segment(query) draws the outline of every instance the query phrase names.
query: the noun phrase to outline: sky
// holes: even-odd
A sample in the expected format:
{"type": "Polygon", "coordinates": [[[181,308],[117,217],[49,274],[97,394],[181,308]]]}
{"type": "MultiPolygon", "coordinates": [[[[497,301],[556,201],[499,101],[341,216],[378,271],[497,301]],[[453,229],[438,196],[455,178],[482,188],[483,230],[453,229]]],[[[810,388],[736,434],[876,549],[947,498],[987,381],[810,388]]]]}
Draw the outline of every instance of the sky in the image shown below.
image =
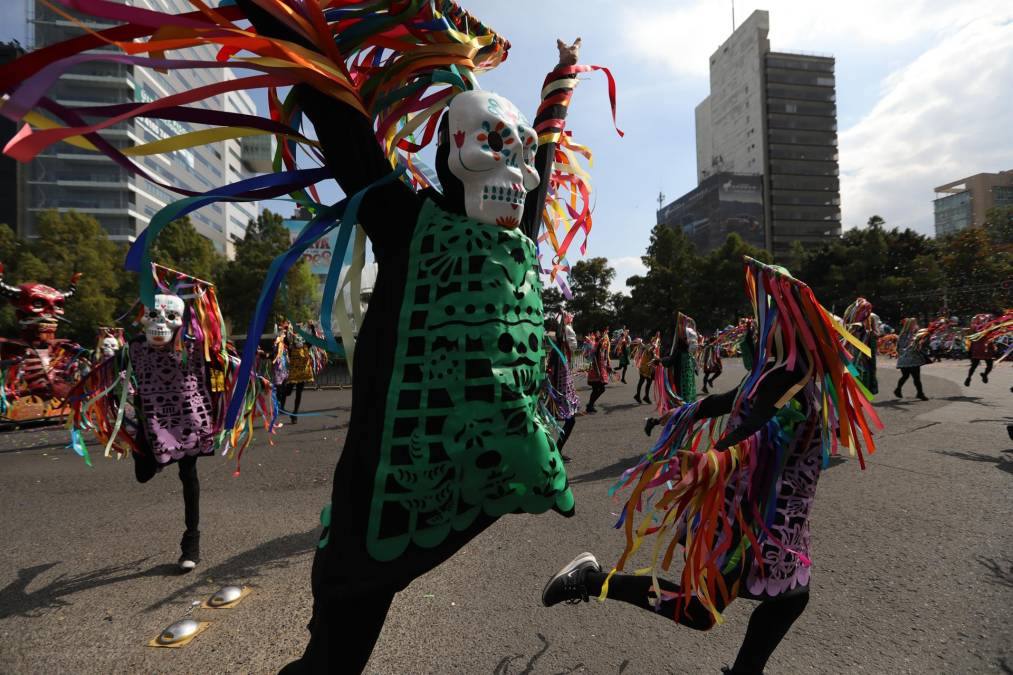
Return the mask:
{"type": "MultiPolygon", "coordinates": [[[[772,50],[817,52],[836,56],[843,227],[862,226],[871,214],[882,215],[890,226],[909,227],[931,235],[933,187],[977,173],[1013,169],[1013,17],[1011,0],[820,0],[772,0],[761,3],[738,1],[734,9],[738,25],[755,9],[769,10],[772,50]]],[[[694,108],[709,92],[708,58],[732,32],[732,3],[728,0],[541,0],[463,0],[464,7],[513,43],[509,57],[499,68],[482,76],[480,85],[507,97],[533,118],[542,79],[556,61],[555,40],[582,37],[581,63],[608,66],[617,80],[617,123],[626,135],[620,139],[613,128],[604,75],[587,73],[574,96],[567,123],[575,139],[593,149],[594,223],[586,255],[607,257],[617,273],[612,289],[625,292],[625,278],[643,271],[641,259],[656,219],[659,192],[671,201],[696,187],[694,108]]],[[[324,199],[339,199],[337,186],[324,190],[324,199]]],[[[0,30],[0,40],[19,36],[7,28],[0,30]]],[[[265,205],[288,215],[290,205],[265,205]]],[[[255,96],[263,111],[264,96],[255,96]]]]}

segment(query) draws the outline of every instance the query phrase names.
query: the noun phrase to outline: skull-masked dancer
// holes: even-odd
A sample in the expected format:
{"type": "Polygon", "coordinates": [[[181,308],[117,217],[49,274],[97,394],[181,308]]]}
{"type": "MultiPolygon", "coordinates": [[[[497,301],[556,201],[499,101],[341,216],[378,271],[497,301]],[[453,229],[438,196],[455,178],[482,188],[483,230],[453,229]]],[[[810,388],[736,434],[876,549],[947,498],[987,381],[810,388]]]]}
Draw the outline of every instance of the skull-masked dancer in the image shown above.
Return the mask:
{"type": "Polygon", "coordinates": [[[658,411],[663,414],[684,402],[690,402],[696,400],[696,354],[699,349],[698,335],[694,319],[680,312],[677,315],[675,330],[668,356],[661,359],[655,374],[655,382],[658,411]]]}
{"type": "Polygon", "coordinates": [[[928,344],[931,334],[925,330],[919,330],[917,318],[910,317],[902,320],[897,340],[897,355],[896,367],[902,374],[894,391],[895,398],[903,398],[903,387],[909,378],[913,380],[916,390],[916,397],[921,400],[929,400],[923,391],[920,373],[921,367],[931,361],[928,351],[928,344]]]}
{"type": "Polygon", "coordinates": [[[595,404],[604,392],[611,376],[610,341],[607,329],[593,339],[587,374],[587,381],[591,391],[586,408],[586,413],[593,414],[597,412],[595,404]]]}
{"type": "Polygon", "coordinates": [[[983,383],[988,383],[988,377],[993,369],[997,348],[995,342],[988,340],[986,328],[997,319],[993,314],[983,313],[974,316],[970,323],[970,336],[967,341],[970,364],[966,378],[963,386],[970,386],[974,374],[979,364],[984,360],[985,366],[980,376],[983,383]]]}
{"type": "Polygon", "coordinates": [[[571,460],[563,451],[565,445],[572,433],[575,423],[575,419],[580,407],[580,400],[574,387],[572,365],[574,356],[577,352],[578,344],[572,324],[573,315],[564,311],[557,316],[554,338],[549,350],[547,371],[548,393],[547,401],[550,411],[561,426],[560,434],[557,440],[557,447],[565,463],[571,460]]]}
{"type": "MultiPolygon", "coordinates": [[[[506,98],[477,89],[476,74],[502,63],[510,43],[452,2],[245,0],[208,9],[206,3],[190,0],[194,10],[183,17],[112,3],[91,3],[90,12],[139,17],[136,22],[35,57],[17,71],[27,81],[51,59],[112,40],[130,55],[115,58],[163,69],[235,66],[253,74],[147,105],[140,111],[209,126],[228,137],[275,134],[281,170],[166,206],[131,250],[131,270],[150,256],[156,229],[208,202],[291,195],[314,214],[288,251],[274,260],[249,327],[240,372],[249,372],[276,293],[302,252],[330,231],[339,233],[319,316],[324,345],[335,354],[343,350],[354,374],[351,415],[313,567],[313,613],[309,646],[293,670],[358,672],[365,666],[395,594],[453,554],[502,515],[515,512],[572,514],[574,506],[561,458],[537,403],[544,376],[544,324],[537,244],[545,241],[544,260],[550,279],[570,268],[565,251],[591,228],[589,192],[580,158],[590,154],[567,133],[564,122],[579,73],[605,69],[577,64],[578,46],[559,43],[559,63],[544,80],[540,105],[533,124],[506,98]],[[183,104],[252,87],[267,87],[271,119],[187,107],[183,104]],[[367,313],[335,299],[357,294],[367,238],[371,244],[378,271],[367,313]],[[166,52],[188,47],[210,48],[218,59],[197,63],[166,58],[166,52]],[[333,178],[347,197],[334,205],[321,204],[314,185],[333,178]],[[420,163],[416,152],[436,139],[435,173],[420,163]],[[302,118],[311,121],[318,137],[310,140],[299,131],[302,118]],[[300,169],[297,160],[308,155],[324,166],[300,169]],[[341,266],[347,250],[354,261],[345,275],[341,266]],[[339,325],[342,345],[332,332],[339,325]]],[[[44,129],[8,150],[27,158],[41,141],[60,135],[44,129]]],[[[38,86],[0,107],[2,114],[22,116],[38,86]]],[[[232,425],[245,382],[241,376],[225,418],[232,425]]],[[[102,143],[92,126],[58,131],[102,143]]],[[[16,89],[19,83],[0,79],[0,94],[16,89]]],[[[192,134],[173,138],[182,146],[201,140],[192,134]]],[[[126,167],[144,169],[117,155],[126,167]]]]}
{"type": "Polygon", "coordinates": [[[649,342],[642,341],[636,342],[633,354],[633,360],[637,367],[639,377],[634,400],[638,403],[651,404],[650,391],[653,377],[660,358],[660,334],[656,334],[649,342]],[[643,394],[640,393],[643,386],[643,394]]]}
{"type": "Polygon", "coordinates": [[[200,487],[196,464],[198,457],[212,454],[223,445],[228,455],[238,450],[236,462],[251,439],[256,412],[268,423],[273,419],[269,384],[257,382],[247,390],[243,426],[228,434],[223,427],[225,402],[229,393],[235,389],[238,358],[229,353],[213,286],[169,270],[158,272],[160,290],[151,303],[142,306],[137,322],[143,334],[122,345],[106,344],[111,353],[71,392],[72,421],[71,436],[74,449],[91,463],[82,432],[93,431],[109,457],[111,451],[132,456],[137,482],[146,483],[169,464],[177,463],[183,494],[185,527],[178,564],[182,571],[191,571],[200,561],[199,505],[200,487]]]}
{"type": "Polygon", "coordinates": [[[844,312],[843,320],[846,328],[856,339],[867,347],[869,356],[865,352],[850,344],[846,345],[852,361],[858,373],[858,380],[873,395],[878,394],[877,362],[878,340],[882,333],[882,323],[877,315],[872,311],[873,306],[866,298],[858,297],[844,312]]]}
{"type": "Polygon", "coordinates": [[[738,597],[760,601],[749,621],[743,642],[729,673],[762,673],[765,663],[808,603],[810,580],[810,515],[820,472],[840,444],[856,452],[864,469],[864,454],[875,451],[866,417],[878,425],[875,413],[849,369],[849,357],[840,338],[864,351],[867,347],[850,336],[816,300],[811,290],[784,270],[746,258],[746,286],[754,307],[757,335],[753,368],[737,389],[681,406],[670,414],[660,440],[639,464],[626,471],[612,491],[631,490],[616,527],[626,530],[626,548],[612,572],[604,572],[592,554],[581,554],[548,581],[541,598],[546,606],[597,596],[626,602],[693,629],[706,630],[722,622],[722,612],[738,597]],[[651,566],[635,575],[623,574],[629,556],[654,536],[651,566]],[[668,569],[679,546],[684,564],[680,584],[659,577],[668,569]]]}

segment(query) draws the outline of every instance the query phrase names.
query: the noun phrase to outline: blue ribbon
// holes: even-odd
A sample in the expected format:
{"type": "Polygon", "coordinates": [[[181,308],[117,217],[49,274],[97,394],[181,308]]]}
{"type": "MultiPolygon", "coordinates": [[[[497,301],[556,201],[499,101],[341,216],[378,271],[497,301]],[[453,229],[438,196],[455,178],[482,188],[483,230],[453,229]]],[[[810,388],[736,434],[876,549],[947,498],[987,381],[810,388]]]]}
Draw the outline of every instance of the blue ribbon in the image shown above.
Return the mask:
{"type": "Polygon", "coordinates": [[[185,198],[168,205],[153,216],[149,225],[137,238],[128,251],[125,264],[126,270],[139,273],[140,297],[143,305],[152,306],[154,298],[154,280],[151,271],[151,249],[160,231],[171,222],[211,203],[221,201],[257,201],[287,194],[299,187],[311,184],[332,177],[327,168],[319,168],[267,174],[214,189],[201,195],[185,198]],[[239,197],[235,196],[255,191],[253,196],[239,197]]]}
{"type": "MultiPolygon", "coordinates": [[[[256,351],[274,299],[285,276],[306,250],[335,227],[341,227],[338,244],[335,249],[339,251],[347,244],[357,219],[357,211],[365,194],[372,188],[398,179],[403,171],[393,171],[382,178],[365,187],[350,198],[345,199],[332,206],[323,208],[301,231],[290,248],[272,261],[259,297],[254,315],[251,319],[234,390],[226,415],[224,429],[231,431],[241,411],[250,377],[256,358],[256,351]]],[[[321,320],[327,346],[338,348],[330,325],[331,312],[337,280],[335,265],[339,274],[343,254],[332,261],[325,287],[321,320]]],[[[348,340],[352,336],[342,336],[348,340]]]]}

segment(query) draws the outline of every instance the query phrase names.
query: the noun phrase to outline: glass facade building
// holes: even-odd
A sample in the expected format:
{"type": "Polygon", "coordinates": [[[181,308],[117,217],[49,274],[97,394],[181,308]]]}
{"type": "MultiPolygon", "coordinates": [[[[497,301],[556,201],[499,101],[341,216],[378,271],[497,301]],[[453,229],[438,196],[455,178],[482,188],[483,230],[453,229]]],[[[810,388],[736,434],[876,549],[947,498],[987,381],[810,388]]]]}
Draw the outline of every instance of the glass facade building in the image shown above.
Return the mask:
{"type": "MultiPolygon", "coordinates": [[[[23,210],[17,226],[22,236],[31,237],[36,233],[36,219],[41,212],[75,210],[95,217],[114,241],[132,241],[162,207],[182,197],[153,181],[168,183],[201,192],[252,176],[256,162],[245,156],[241,141],[229,140],[209,145],[134,159],[154,180],[131,174],[102,154],[61,143],[50,147],[24,167],[23,210]]],[[[86,62],[67,71],[48,94],[59,103],[72,108],[128,102],[147,102],[210,84],[232,76],[230,72],[198,69],[161,73],[118,63],[86,62]]],[[[257,215],[256,203],[207,205],[189,216],[196,230],[211,241],[219,252],[232,256],[232,239],[244,237],[248,221],[257,215]]],[[[188,123],[150,119],[140,119],[115,125],[99,134],[116,147],[125,148],[202,128],[188,123]]],[[[82,34],[82,29],[37,0],[31,0],[27,6],[29,49],[36,49],[82,34]]],[[[209,108],[255,115],[254,101],[245,93],[229,93],[199,104],[209,108]]],[[[151,9],[178,12],[189,9],[177,0],[137,0],[133,4],[151,9]]],[[[177,51],[178,57],[214,60],[213,50],[209,47],[177,51]]],[[[86,20],[88,27],[102,30],[110,25],[86,20]]]]}
{"type": "Polygon", "coordinates": [[[710,251],[723,245],[730,234],[738,234],[746,243],[760,248],[764,247],[763,206],[763,181],[760,175],[719,173],[704,179],[698,187],[660,210],[658,216],[660,222],[684,232],[699,252],[710,251]]]}

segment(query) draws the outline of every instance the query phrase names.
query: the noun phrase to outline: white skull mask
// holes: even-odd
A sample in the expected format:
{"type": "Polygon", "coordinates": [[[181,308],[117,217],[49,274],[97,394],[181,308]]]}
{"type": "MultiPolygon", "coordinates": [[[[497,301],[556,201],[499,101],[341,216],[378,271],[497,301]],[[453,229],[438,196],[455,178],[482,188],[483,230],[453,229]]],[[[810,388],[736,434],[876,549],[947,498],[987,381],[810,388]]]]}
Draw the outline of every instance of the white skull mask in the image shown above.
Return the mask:
{"type": "Polygon", "coordinates": [[[512,228],[519,225],[523,211],[525,195],[539,185],[539,176],[534,165],[537,146],[537,135],[531,125],[510,101],[491,92],[472,91],[459,94],[452,99],[448,111],[448,129],[451,140],[448,161],[449,171],[463,183],[466,216],[478,221],[512,228]]]}
{"type": "Polygon", "coordinates": [[[103,358],[108,358],[113,356],[119,347],[119,341],[114,337],[104,337],[101,342],[100,351],[103,358]]]}
{"type": "Polygon", "coordinates": [[[161,347],[170,343],[183,323],[184,302],[178,295],[154,295],[154,307],[147,307],[141,321],[144,328],[147,341],[151,345],[161,347]]]}

